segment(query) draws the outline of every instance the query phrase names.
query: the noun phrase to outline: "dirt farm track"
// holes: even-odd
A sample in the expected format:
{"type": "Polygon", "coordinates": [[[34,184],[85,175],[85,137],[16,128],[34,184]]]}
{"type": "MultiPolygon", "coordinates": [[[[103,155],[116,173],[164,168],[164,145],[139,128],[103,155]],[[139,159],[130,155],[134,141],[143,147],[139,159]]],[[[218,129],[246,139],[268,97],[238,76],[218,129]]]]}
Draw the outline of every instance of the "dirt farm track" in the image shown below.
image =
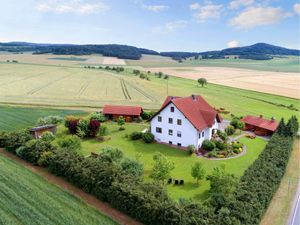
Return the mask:
{"type": "Polygon", "coordinates": [[[300,74],[298,73],[279,72],[257,71],[246,69],[233,68],[219,67],[163,67],[165,68],[159,67],[161,68],[146,68],[154,72],[158,72],[160,71],[170,75],[192,79],[196,80],[201,77],[207,78],[208,82],[217,84],[251,90],[273,94],[285,96],[295,98],[300,98],[300,74]]]}

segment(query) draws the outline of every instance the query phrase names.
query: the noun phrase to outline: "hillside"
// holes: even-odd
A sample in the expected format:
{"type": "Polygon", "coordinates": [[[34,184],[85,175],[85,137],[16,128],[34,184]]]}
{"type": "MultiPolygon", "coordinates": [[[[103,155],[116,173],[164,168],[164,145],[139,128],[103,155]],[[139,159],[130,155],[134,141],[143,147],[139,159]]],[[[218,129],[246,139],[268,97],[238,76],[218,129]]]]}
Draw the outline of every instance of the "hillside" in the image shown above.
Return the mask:
{"type": "Polygon", "coordinates": [[[274,55],[284,56],[288,55],[299,56],[299,50],[293,49],[289,49],[264,43],[259,43],[252,45],[243,47],[229,48],[218,51],[196,52],[177,52],[173,51],[169,52],[157,52],[153,50],[131,46],[114,44],[98,45],[83,45],[61,44],[41,44],[22,42],[10,42],[8,43],[0,43],[0,51],[5,51],[22,54],[24,52],[33,52],[33,54],[44,54],[49,53],[59,55],[82,55],[101,54],[104,56],[108,56],[117,57],[123,59],[129,59],[138,60],[142,58],[142,54],[167,56],[177,60],[180,60],[191,57],[207,59],[222,59],[229,55],[234,55],[240,58],[244,59],[265,60],[272,59],[274,55]]]}

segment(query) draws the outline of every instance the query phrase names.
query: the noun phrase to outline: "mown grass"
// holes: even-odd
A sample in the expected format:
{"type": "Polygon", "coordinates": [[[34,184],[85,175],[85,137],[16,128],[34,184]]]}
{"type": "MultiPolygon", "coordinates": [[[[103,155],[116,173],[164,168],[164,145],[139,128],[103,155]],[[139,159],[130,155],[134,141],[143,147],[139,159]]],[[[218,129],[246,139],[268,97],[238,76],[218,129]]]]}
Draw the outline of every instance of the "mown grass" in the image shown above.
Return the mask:
{"type": "Polygon", "coordinates": [[[84,112],[76,110],[62,110],[56,109],[34,108],[15,107],[0,105],[0,130],[7,131],[19,130],[20,129],[35,125],[38,119],[41,117],[52,115],[62,116],[63,117],[67,115],[72,114],[76,115],[83,114],[84,112]]]}
{"type": "Polygon", "coordinates": [[[47,225],[75,225],[73,224],[83,225],[87,224],[92,225],[110,225],[117,224],[109,218],[100,213],[96,210],[90,207],[77,198],[70,194],[55,186],[50,184],[42,178],[15,162],[1,155],[0,156],[0,224],[11,225],[19,224],[26,225],[38,225],[42,224],[47,225]]]}
{"type": "MultiPolygon", "coordinates": [[[[203,200],[207,198],[207,192],[209,188],[209,182],[205,180],[202,181],[200,185],[197,185],[190,174],[191,167],[194,163],[200,161],[209,175],[213,168],[219,166],[224,163],[228,172],[232,173],[239,177],[243,174],[243,173],[253,162],[258,156],[264,148],[266,141],[258,138],[252,140],[245,138],[241,138],[240,141],[246,145],[248,149],[246,154],[237,158],[222,160],[210,160],[189,155],[187,151],[180,150],[166,145],[154,143],[152,144],[146,144],[141,141],[132,141],[125,137],[134,131],[141,131],[147,127],[147,124],[143,124],[129,123],[125,125],[126,129],[125,131],[118,131],[119,126],[116,123],[109,122],[101,124],[109,128],[109,134],[105,137],[106,141],[100,142],[94,139],[88,139],[83,141],[80,153],[84,155],[88,155],[92,152],[99,152],[106,146],[112,146],[121,149],[127,157],[134,158],[140,156],[140,161],[144,164],[145,174],[145,179],[150,181],[149,174],[153,165],[153,160],[152,158],[155,152],[161,152],[175,163],[175,168],[172,172],[172,177],[176,179],[185,179],[185,185],[183,186],[168,185],[167,188],[170,196],[177,200],[182,197],[203,200]]],[[[64,137],[67,133],[66,129],[61,126],[59,130],[58,137],[64,137]]]]}

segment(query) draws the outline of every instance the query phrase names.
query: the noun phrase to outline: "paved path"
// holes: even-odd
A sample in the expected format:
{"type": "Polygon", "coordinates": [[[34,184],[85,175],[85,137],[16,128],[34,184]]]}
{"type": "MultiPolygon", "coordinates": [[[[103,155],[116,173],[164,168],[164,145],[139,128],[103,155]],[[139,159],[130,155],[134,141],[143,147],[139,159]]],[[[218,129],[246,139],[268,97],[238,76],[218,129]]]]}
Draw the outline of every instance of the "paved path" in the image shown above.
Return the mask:
{"type": "Polygon", "coordinates": [[[288,225],[300,225],[300,182],[298,185],[298,189],[296,194],[295,197],[294,203],[293,206],[289,220],[288,225]]]}
{"type": "Polygon", "coordinates": [[[0,148],[0,154],[1,154],[19,163],[33,172],[41,176],[49,182],[62,188],[70,192],[85,202],[89,205],[95,208],[112,219],[120,224],[125,225],[141,225],[143,224],[137,221],[125,214],[115,209],[107,203],[101,201],[92,195],[86,193],[80,189],[74,186],[65,180],[50,173],[45,169],[31,164],[4,150],[0,148]]]}

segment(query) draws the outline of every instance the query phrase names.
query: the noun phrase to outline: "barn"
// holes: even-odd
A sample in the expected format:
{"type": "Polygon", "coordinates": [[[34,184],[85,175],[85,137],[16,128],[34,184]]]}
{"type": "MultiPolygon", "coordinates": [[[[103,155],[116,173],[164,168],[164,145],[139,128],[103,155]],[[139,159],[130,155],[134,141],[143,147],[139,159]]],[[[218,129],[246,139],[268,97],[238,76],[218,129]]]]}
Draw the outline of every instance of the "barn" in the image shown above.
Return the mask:
{"type": "Polygon", "coordinates": [[[55,134],[57,129],[57,126],[53,124],[48,124],[50,125],[46,125],[35,127],[30,129],[29,132],[37,139],[42,137],[43,133],[47,132],[47,131],[52,133],[55,134]]]}
{"type": "Polygon", "coordinates": [[[241,121],[245,123],[245,130],[249,131],[253,131],[256,135],[265,136],[271,135],[277,130],[278,124],[275,120],[276,119],[264,119],[262,115],[260,116],[254,116],[248,115],[241,120],[241,121]]]}
{"type": "Polygon", "coordinates": [[[142,107],[138,106],[133,106],[109,105],[105,105],[103,108],[103,115],[109,120],[114,120],[114,121],[118,120],[119,117],[122,116],[124,117],[126,122],[131,122],[137,120],[139,116],[140,117],[143,112],[143,111],[142,107]]]}

